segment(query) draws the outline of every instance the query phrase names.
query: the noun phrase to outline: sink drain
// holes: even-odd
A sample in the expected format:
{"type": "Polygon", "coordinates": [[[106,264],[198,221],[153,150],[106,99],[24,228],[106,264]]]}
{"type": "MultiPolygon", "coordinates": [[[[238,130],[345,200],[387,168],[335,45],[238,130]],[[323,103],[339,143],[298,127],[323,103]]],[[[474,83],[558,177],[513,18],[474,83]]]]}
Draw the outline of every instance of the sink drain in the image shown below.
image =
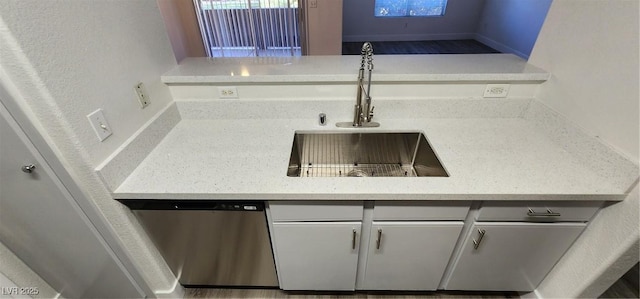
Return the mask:
{"type": "Polygon", "coordinates": [[[359,169],[355,169],[350,171],[347,173],[347,176],[352,177],[367,177],[371,176],[371,174],[363,170],[359,169]]]}

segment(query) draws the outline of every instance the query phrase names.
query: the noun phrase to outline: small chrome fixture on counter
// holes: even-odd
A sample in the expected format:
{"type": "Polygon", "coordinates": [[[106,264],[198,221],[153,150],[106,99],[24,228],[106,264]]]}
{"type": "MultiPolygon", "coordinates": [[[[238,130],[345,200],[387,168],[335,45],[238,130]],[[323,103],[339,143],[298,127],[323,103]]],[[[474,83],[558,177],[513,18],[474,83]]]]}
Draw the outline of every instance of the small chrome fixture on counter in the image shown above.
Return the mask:
{"type": "Polygon", "coordinates": [[[376,122],[371,122],[374,115],[373,112],[374,108],[371,104],[370,88],[371,86],[371,78],[373,67],[373,49],[371,43],[365,42],[362,47],[361,52],[361,64],[358,75],[357,84],[357,90],[356,103],[354,111],[354,117],[353,122],[340,122],[335,125],[338,127],[378,127],[381,125],[376,122]],[[365,65],[367,70],[367,77],[366,90],[364,84],[364,79],[365,65]],[[364,104],[362,102],[363,94],[365,99],[364,104]]]}
{"type": "Polygon", "coordinates": [[[321,126],[325,126],[327,121],[326,114],[324,113],[320,113],[319,116],[319,125],[321,126]]]}

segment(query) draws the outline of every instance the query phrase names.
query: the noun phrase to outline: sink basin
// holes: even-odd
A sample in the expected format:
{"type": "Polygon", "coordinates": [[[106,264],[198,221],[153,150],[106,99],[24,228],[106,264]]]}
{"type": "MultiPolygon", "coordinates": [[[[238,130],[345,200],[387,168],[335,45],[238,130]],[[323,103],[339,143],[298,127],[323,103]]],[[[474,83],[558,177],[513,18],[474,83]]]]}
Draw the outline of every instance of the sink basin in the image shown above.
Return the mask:
{"type": "Polygon", "coordinates": [[[358,177],[362,176],[387,177],[422,177],[429,176],[448,177],[447,173],[429,144],[425,136],[420,132],[364,133],[329,133],[321,132],[305,133],[295,132],[287,175],[291,177],[358,177]]]}

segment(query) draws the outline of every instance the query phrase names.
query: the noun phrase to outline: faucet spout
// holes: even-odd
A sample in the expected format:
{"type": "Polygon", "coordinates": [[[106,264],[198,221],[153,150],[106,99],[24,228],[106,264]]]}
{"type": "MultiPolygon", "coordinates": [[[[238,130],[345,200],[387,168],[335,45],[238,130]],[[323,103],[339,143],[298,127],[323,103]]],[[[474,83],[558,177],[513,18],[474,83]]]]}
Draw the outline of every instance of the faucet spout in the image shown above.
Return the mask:
{"type": "Polygon", "coordinates": [[[373,62],[373,48],[370,42],[365,42],[362,47],[361,52],[361,64],[358,73],[357,84],[356,103],[354,107],[354,118],[352,123],[337,123],[337,127],[378,127],[380,124],[376,122],[371,122],[374,114],[373,113],[374,108],[372,105],[372,100],[370,94],[372,71],[374,67],[373,62]],[[367,72],[366,87],[365,86],[365,71],[367,72]]]}

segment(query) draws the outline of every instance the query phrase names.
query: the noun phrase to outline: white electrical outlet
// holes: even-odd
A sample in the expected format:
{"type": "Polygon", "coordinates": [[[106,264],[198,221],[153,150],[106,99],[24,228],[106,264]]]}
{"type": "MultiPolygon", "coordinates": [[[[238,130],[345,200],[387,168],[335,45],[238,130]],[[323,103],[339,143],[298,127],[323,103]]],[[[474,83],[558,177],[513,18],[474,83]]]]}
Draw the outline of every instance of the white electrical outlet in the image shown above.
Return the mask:
{"type": "Polygon", "coordinates": [[[143,83],[141,82],[136,85],[135,85],[134,89],[135,91],[140,105],[143,109],[150,104],[150,100],[147,93],[143,83]]]}
{"type": "Polygon", "coordinates": [[[111,128],[105,118],[102,110],[99,109],[86,116],[88,119],[99,140],[103,141],[112,134],[111,128]]]}
{"type": "Polygon", "coordinates": [[[483,97],[488,98],[502,98],[507,97],[509,91],[510,85],[511,84],[488,84],[486,87],[483,97]]]}
{"type": "Polygon", "coordinates": [[[218,87],[218,92],[219,98],[224,99],[237,99],[238,97],[238,92],[236,87],[218,87]]]}

